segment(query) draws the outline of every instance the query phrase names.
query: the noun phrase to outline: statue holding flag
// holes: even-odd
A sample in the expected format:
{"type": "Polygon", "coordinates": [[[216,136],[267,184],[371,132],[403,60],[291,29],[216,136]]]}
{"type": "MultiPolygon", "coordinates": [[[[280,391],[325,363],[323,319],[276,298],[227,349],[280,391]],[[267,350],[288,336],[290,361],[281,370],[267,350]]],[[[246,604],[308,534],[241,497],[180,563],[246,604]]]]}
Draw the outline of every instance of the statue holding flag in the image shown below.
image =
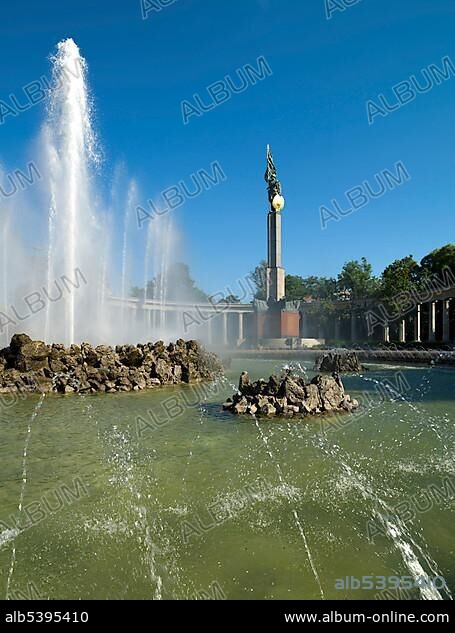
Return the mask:
{"type": "Polygon", "coordinates": [[[265,175],[265,180],[268,185],[268,195],[270,204],[273,211],[280,212],[284,207],[285,202],[281,190],[281,184],[277,177],[277,171],[273,159],[272,153],[269,145],[267,145],[267,167],[265,175]]]}

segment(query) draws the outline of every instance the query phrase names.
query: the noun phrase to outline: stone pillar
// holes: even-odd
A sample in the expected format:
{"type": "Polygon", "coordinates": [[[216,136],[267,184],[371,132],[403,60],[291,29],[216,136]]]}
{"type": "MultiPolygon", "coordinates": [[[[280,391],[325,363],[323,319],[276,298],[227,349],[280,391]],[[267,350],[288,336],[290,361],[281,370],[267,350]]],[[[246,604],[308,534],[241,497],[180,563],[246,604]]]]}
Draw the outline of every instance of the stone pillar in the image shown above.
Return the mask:
{"type": "Polygon", "coordinates": [[[352,342],[356,341],[357,333],[356,324],[357,326],[356,320],[357,322],[357,316],[355,313],[351,313],[351,340],[352,342]]]}
{"type": "Polygon", "coordinates": [[[416,312],[414,322],[414,338],[415,342],[421,342],[421,306],[419,303],[416,307],[416,312]]]}
{"type": "Polygon", "coordinates": [[[239,311],[238,316],[238,343],[240,344],[243,342],[244,338],[244,313],[239,311]]]}
{"type": "Polygon", "coordinates": [[[429,342],[435,342],[436,338],[436,302],[431,302],[429,305],[429,329],[428,338],[429,342]]]}
{"type": "Polygon", "coordinates": [[[450,304],[450,300],[443,300],[442,304],[443,310],[443,342],[450,342],[450,323],[449,316],[450,304]]]}
{"type": "Polygon", "coordinates": [[[405,343],[406,341],[406,323],[405,319],[402,319],[399,324],[399,342],[401,343],[405,343]]]}
{"type": "Polygon", "coordinates": [[[268,213],[268,264],[266,274],[266,294],[267,300],[279,301],[285,297],[285,272],[282,266],[282,247],[281,224],[281,213],[273,210],[268,213]]]}
{"type": "Polygon", "coordinates": [[[383,325],[383,342],[385,343],[389,343],[390,341],[390,329],[389,325],[385,325],[384,327],[383,325]]]}
{"type": "Polygon", "coordinates": [[[228,344],[228,331],[227,324],[228,326],[227,319],[227,311],[222,312],[222,318],[223,338],[223,345],[227,346],[228,344]]]}

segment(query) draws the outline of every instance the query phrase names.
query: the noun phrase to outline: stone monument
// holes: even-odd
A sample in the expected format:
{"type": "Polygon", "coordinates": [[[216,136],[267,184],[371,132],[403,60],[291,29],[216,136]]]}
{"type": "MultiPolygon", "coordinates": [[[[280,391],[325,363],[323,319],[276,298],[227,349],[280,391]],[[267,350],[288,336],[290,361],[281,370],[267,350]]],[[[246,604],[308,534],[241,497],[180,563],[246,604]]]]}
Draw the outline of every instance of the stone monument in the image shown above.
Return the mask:
{"type": "Polygon", "coordinates": [[[300,318],[299,307],[292,302],[286,302],[285,271],[282,265],[282,234],[281,230],[282,218],[281,213],[284,207],[285,202],[270,148],[267,144],[267,166],[265,177],[268,193],[268,224],[267,228],[268,244],[268,254],[266,274],[266,301],[256,301],[256,334],[258,342],[267,347],[286,348],[288,339],[297,339],[300,334],[300,318]]]}

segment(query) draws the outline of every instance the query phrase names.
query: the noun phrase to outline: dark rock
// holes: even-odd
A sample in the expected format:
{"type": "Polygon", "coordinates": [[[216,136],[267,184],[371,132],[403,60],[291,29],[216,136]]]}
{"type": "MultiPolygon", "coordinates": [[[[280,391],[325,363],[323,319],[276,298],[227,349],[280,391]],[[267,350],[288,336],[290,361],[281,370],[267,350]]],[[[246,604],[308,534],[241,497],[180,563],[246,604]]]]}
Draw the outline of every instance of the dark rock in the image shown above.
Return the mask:
{"type": "Polygon", "coordinates": [[[342,351],[336,351],[325,353],[318,357],[315,364],[315,369],[318,371],[345,373],[353,372],[357,373],[363,370],[356,352],[353,352],[341,350],[342,351]]]}
{"type": "Polygon", "coordinates": [[[316,386],[321,398],[323,409],[326,411],[330,411],[339,409],[344,400],[344,389],[341,383],[340,387],[340,380],[333,377],[318,375],[311,382],[311,384],[316,386]]]}
{"type": "Polygon", "coordinates": [[[117,346],[115,350],[111,347],[101,345],[95,348],[89,344],[73,345],[67,348],[60,344],[47,345],[40,341],[34,341],[26,334],[17,334],[11,339],[10,346],[0,351],[0,393],[4,393],[22,391],[26,393],[54,391],[59,393],[90,392],[140,391],[144,389],[167,384],[176,384],[212,380],[223,373],[222,366],[215,355],[207,352],[195,341],[186,342],[182,339],[166,347],[164,342],[117,346]]]}
{"type": "Polygon", "coordinates": [[[278,394],[280,398],[286,397],[289,404],[292,405],[297,404],[305,399],[305,393],[304,389],[296,380],[292,378],[288,373],[284,379],[281,383],[278,394]]]}
{"type": "Polygon", "coordinates": [[[280,381],[278,377],[273,375],[269,377],[269,381],[267,387],[268,392],[274,395],[278,395],[280,388],[280,381]]]}
{"type": "Polygon", "coordinates": [[[12,354],[17,355],[20,351],[23,346],[28,344],[32,342],[32,339],[28,335],[24,334],[14,334],[11,339],[9,348],[12,354]]]}
{"type": "Polygon", "coordinates": [[[143,364],[144,355],[142,349],[130,345],[128,346],[123,346],[122,350],[119,354],[119,359],[122,364],[128,367],[139,367],[143,364]]]}
{"type": "Polygon", "coordinates": [[[320,392],[316,384],[310,384],[305,387],[305,397],[303,401],[303,405],[306,412],[310,413],[320,411],[322,406],[322,402],[320,392]]]}
{"type": "Polygon", "coordinates": [[[20,347],[16,354],[15,367],[21,371],[36,371],[49,366],[48,360],[50,349],[44,342],[38,341],[30,341],[20,347]]]}
{"type": "MultiPolygon", "coordinates": [[[[98,353],[96,351],[90,344],[86,343],[82,343],[80,353],[84,362],[89,366],[96,367],[98,363],[99,359],[98,353]]],[[[71,346],[70,350],[71,356],[75,357],[79,355],[77,350],[71,346]]],[[[74,357],[73,360],[77,360],[74,357]]]]}
{"type": "Polygon", "coordinates": [[[344,388],[339,375],[335,373],[331,376],[323,375],[318,375],[309,383],[305,383],[304,379],[298,376],[294,376],[288,371],[283,377],[271,376],[268,382],[262,379],[251,383],[247,372],[242,372],[239,383],[239,391],[224,403],[223,409],[238,415],[247,414],[261,416],[301,417],[338,411],[351,411],[358,407],[359,403],[344,392],[344,388]]]}
{"type": "Polygon", "coordinates": [[[248,401],[246,397],[242,396],[241,398],[236,401],[233,405],[233,412],[237,414],[245,414],[249,405],[248,401]]]}
{"type": "Polygon", "coordinates": [[[240,376],[238,389],[241,394],[246,394],[244,395],[251,393],[251,387],[250,380],[248,372],[244,371],[243,371],[240,376]]]}

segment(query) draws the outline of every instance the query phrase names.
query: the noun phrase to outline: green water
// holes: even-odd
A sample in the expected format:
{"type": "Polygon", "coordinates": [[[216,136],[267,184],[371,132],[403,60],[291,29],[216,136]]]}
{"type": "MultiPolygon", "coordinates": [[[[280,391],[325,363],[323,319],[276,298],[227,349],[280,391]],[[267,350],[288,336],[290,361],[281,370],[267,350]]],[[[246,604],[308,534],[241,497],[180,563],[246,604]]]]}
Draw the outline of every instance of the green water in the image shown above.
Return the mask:
{"type": "Polygon", "coordinates": [[[254,421],[235,418],[221,410],[220,404],[232,391],[241,369],[248,369],[253,378],[270,375],[287,361],[243,360],[233,362],[226,384],[214,386],[216,393],[206,397],[193,387],[157,390],[147,393],[31,398],[0,410],[0,598],[37,595],[52,599],[185,599],[215,595],[229,599],[337,599],[373,599],[379,590],[335,590],[335,580],[349,576],[443,576],[449,589],[426,594],[416,588],[409,591],[409,598],[450,598],[455,587],[453,514],[455,483],[453,450],[453,423],[455,419],[455,371],[448,369],[373,367],[362,376],[345,377],[345,390],[363,400],[362,415],[322,424],[314,418],[301,421],[254,421]],[[151,407],[161,423],[165,420],[162,402],[172,397],[174,419],[138,434],[137,416],[152,424],[147,412],[151,407]],[[394,383],[399,369],[406,381],[387,391],[387,399],[374,387],[388,378],[394,383]],[[380,528],[374,539],[369,538],[368,520],[380,528]],[[412,513],[404,516],[402,502],[407,502],[412,513]],[[17,510],[23,494],[22,512],[17,510]]]}

